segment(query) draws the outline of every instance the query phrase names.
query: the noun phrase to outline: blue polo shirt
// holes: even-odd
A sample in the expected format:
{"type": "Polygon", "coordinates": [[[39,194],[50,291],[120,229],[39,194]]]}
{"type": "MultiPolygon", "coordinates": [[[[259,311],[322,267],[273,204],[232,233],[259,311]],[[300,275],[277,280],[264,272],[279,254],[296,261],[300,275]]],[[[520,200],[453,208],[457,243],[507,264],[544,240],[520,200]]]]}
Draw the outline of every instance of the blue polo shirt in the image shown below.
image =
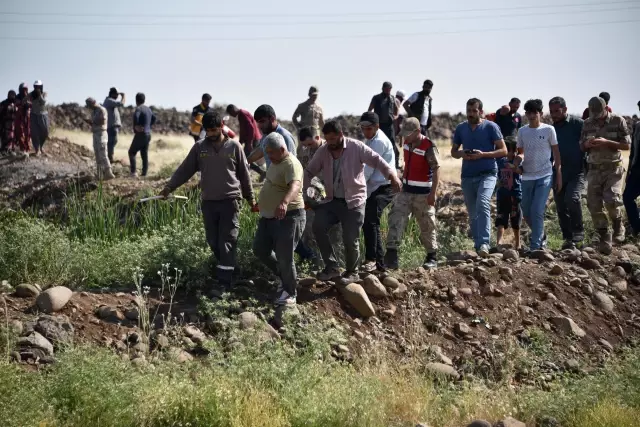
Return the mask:
{"type": "MultiPolygon", "coordinates": [[[[473,130],[470,124],[466,121],[457,126],[453,138],[453,145],[462,146],[463,150],[478,150],[484,152],[488,152],[496,150],[493,142],[504,139],[500,129],[494,122],[488,120],[484,120],[473,130]]],[[[497,175],[497,170],[496,159],[481,159],[477,160],[463,160],[461,178],[467,178],[490,174],[497,175]]]]}
{"type": "MultiPolygon", "coordinates": [[[[278,124],[275,130],[275,132],[283,136],[288,150],[290,154],[296,157],[296,147],[295,142],[291,133],[287,130],[278,124]]],[[[268,169],[271,164],[270,160],[266,153],[264,141],[267,135],[264,135],[260,141],[260,146],[263,151],[265,163],[268,169]]]]}

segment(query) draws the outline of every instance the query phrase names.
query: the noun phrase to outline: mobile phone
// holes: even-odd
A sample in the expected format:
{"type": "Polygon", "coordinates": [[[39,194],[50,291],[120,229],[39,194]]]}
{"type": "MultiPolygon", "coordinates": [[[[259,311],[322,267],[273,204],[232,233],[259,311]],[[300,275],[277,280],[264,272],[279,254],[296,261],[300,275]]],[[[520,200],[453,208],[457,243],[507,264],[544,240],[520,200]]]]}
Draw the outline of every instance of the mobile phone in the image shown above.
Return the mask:
{"type": "Polygon", "coordinates": [[[471,154],[475,154],[476,152],[476,150],[474,149],[467,149],[469,150],[464,150],[464,153],[469,155],[471,154]]]}

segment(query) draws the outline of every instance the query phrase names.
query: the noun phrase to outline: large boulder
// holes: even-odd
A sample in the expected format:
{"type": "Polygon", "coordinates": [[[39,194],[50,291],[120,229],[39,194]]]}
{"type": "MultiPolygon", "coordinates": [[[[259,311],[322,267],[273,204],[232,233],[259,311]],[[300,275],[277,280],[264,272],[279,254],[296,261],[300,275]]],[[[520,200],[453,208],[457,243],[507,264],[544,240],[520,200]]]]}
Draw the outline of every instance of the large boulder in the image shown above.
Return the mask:
{"type": "Polygon", "coordinates": [[[375,316],[375,310],[366,293],[360,284],[352,283],[344,287],[341,287],[340,290],[343,296],[348,303],[355,308],[358,313],[363,317],[370,317],[375,316]]]}
{"type": "Polygon", "coordinates": [[[34,327],[34,330],[39,333],[52,343],[57,349],[61,346],[71,344],[73,340],[74,332],[74,327],[68,319],[64,317],[57,317],[46,315],[39,317],[34,327]]]}
{"type": "Polygon", "coordinates": [[[70,299],[73,293],[69,288],[62,286],[56,286],[46,290],[39,295],[36,300],[36,304],[41,311],[48,314],[62,310],[70,299]]]}
{"type": "Polygon", "coordinates": [[[586,332],[579,327],[573,320],[567,317],[563,316],[556,316],[551,318],[550,319],[551,323],[555,325],[557,329],[561,331],[564,335],[572,335],[581,338],[586,336],[586,332]]]}
{"type": "Polygon", "coordinates": [[[54,354],[54,348],[52,344],[43,336],[37,332],[33,332],[25,337],[20,338],[17,342],[18,347],[22,350],[23,349],[27,349],[34,348],[43,351],[46,355],[51,356],[54,354]]]}

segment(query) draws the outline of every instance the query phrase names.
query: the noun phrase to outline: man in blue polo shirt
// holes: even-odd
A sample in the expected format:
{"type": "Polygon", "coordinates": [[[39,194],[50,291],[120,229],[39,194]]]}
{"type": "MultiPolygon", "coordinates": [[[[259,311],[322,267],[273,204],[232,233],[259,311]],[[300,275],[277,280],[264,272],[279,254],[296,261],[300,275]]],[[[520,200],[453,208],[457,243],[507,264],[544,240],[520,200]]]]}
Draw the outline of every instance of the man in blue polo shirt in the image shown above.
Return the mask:
{"type": "Polygon", "coordinates": [[[264,104],[258,107],[254,113],[254,118],[263,136],[261,140],[248,157],[248,163],[252,164],[264,158],[267,168],[271,165],[271,162],[265,151],[265,146],[264,142],[268,134],[275,132],[283,136],[288,152],[295,157],[296,155],[296,145],[294,140],[292,134],[278,123],[274,109],[269,105],[264,104]]]}
{"type": "Polygon", "coordinates": [[[485,257],[489,255],[489,247],[491,232],[491,210],[490,201],[497,182],[497,166],[496,159],[507,156],[507,151],[500,128],[494,123],[483,118],[483,102],[476,98],[468,99],[466,107],[467,121],[458,125],[454,133],[451,156],[457,159],[463,159],[461,177],[462,188],[469,216],[472,234],[475,248],[479,255],[485,257]]]}

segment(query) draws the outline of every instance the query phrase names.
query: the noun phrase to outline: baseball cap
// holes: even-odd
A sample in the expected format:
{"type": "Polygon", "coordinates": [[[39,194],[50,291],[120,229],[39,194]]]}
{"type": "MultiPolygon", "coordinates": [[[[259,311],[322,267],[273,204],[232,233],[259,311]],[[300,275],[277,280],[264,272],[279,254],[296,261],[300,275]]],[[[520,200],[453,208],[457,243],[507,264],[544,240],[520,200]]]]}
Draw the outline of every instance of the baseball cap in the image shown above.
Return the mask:
{"type": "Polygon", "coordinates": [[[420,123],[417,118],[411,117],[404,120],[403,121],[401,128],[400,136],[405,137],[410,135],[416,131],[420,131],[421,129],[420,123]]]}
{"type": "Polygon", "coordinates": [[[362,126],[366,126],[379,125],[379,118],[377,114],[373,112],[366,112],[362,114],[359,124],[362,126]]]}
{"type": "Polygon", "coordinates": [[[398,97],[405,98],[406,96],[405,92],[403,90],[399,90],[396,92],[396,96],[398,97]]]}
{"type": "Polygon", "coordinates": [[[316,95],[320,92],[319,91],[317,87],[313,86],[312,85],[309,89],[309,93],[308,91],[309,96],[316,95]]]}
{"type": "Polygon", "coordinates": [[[606,107],[606,103],[605,100],[599,97],[594,97],[589,100],[588,106],[590,117],[597,117],[601,116],[604,111],[606,107]]]}
{"type": "Polygon", "coordinates": [[[34,82],[34,86],[43,86],[43,84],[41,80],[37,80],[34,82]]]}

